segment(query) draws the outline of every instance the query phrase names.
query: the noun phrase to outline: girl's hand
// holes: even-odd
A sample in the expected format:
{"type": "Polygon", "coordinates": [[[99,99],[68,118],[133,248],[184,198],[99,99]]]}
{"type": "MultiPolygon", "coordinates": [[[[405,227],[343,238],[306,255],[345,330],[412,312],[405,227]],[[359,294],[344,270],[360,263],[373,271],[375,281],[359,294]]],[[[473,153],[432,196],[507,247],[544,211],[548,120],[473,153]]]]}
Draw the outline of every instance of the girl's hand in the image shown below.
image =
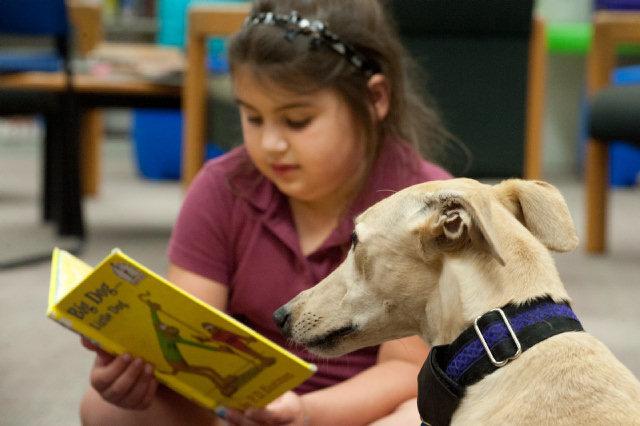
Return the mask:
{"type": "Polygon", "coordinates": [[[121,408],[142,410],[149,407],[155,395],[158,383],[153,374],[153,367],[139,358],[133,358],[127,354],[115,357],[104,351],[83,336],[80,341],[88,349],[96,352],[96,358],[90,373],[90,382],[92,387],[101,395],[103,399],[121,408]]]}
{"type": "Polygon", "coordinates": [[[305,425],[305,416],[302,398],[293,392],[289,391],[262,409],[256,408],[248,409],[243,412],[229,409],[224,410],[224,415],[221,416],[231,425],[249,426],[266,425],[274,425],[301,426],[305,425]]]}

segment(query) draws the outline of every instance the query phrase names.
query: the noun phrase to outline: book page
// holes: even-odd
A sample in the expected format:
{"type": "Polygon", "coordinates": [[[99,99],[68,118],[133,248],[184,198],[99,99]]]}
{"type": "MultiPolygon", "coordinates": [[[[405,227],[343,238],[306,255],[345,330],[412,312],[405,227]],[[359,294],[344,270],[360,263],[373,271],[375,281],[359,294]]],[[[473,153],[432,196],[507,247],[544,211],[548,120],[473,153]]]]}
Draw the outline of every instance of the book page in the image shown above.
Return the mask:
{"type": "Polygon", "coordinates": [[[53,303],[57,303],[59,301],[67,294],[91,272],[93,268],[73,255],[63,250],[58,250],[57,263],[55,271],[55,278],[56,282],[55,292],[53,298],[53,303]]]}

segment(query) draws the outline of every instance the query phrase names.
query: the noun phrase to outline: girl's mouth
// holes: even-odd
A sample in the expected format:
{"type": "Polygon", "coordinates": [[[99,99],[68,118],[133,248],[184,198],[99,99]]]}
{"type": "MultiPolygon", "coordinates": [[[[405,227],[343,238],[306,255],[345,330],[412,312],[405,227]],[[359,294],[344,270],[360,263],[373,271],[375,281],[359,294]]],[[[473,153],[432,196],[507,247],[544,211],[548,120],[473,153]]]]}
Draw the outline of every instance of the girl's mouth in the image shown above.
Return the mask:
{"type": "Polygon", "coordinates": [[[300,168],[296,165],[278,164],[272,164],[271,166],[273,171],[277,174],[280,175],[284,175],[289,173],[300,168]]]}

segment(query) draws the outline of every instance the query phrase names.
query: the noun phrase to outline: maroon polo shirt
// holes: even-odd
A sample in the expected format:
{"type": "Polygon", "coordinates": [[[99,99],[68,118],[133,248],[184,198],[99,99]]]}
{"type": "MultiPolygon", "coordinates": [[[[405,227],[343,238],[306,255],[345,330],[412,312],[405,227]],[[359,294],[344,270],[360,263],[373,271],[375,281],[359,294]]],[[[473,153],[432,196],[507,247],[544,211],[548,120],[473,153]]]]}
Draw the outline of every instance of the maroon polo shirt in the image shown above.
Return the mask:
{"type": "Polygon", "coordinates": [[[272,319],[273,312],[300,292],[311,287],[329,274],[341,262],[349,248],[354,217],[376,202],[393,192],[414,184],[431,180],[446,179],[451,176],[442,169],[421,159],[407,143],[387,141],[383,146],[362,192],[352,205],[348,213],[318,249],[306,256],[302,254],[287,198],[269,181],[252,168],[244,147],[237,148],[224,155],[206,163],[190,186],[172,234],[168,252],[170,261],[178,266],[228,286],[229,290],[228,313],[267,337],[318,366],[318,372],[296,390],[302,394],[341,382],[376,363],[378,347],[366,348],[338,358],[321,360],[299,347],[291,347],[281,335],[272,319]]]}

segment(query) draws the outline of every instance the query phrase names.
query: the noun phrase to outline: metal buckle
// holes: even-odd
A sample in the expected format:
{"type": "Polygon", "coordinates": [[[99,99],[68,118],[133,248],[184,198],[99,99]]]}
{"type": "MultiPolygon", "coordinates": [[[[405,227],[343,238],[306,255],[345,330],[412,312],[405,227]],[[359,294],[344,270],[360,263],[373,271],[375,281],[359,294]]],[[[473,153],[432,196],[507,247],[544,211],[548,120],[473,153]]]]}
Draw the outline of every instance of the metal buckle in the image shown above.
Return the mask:
{"type": "Polygon", "coordinates": [[[477,317],[474,322],[474,328],[491,362],[497,367],[501,367],[505,365],[510,361],[517,358],[522,352],[521,345],[506,316],[503,310],[499,308],[497,308],[477,317]],[[492,312],[498,312],[502,318],[503,321],[510,334],[512,339],[516,346],[516,352],[511,356],[503,360],[499,361],[496,360],[487,344],[478,325],[478,321],[485,315],[492,312]]]}

